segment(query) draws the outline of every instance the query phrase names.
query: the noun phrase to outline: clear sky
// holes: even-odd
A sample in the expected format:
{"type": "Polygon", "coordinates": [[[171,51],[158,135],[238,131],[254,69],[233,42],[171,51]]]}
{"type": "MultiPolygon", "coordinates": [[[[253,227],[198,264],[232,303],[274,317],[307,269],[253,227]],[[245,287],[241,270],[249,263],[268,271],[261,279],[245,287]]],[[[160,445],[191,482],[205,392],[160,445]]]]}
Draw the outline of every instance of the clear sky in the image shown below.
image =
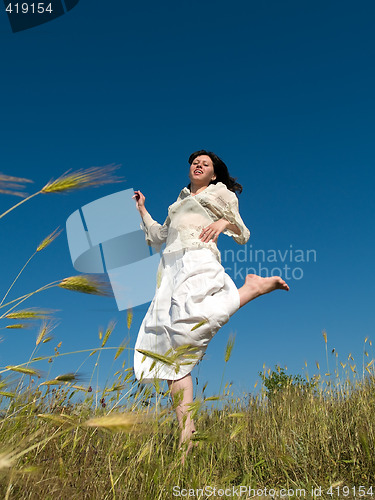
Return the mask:
{"type": "MultiPolygon", "coordinates": [[[[33,179],[29,194],[66,171],[119,162],[125,182],[65,195],[40,195],[0,220],[1,297],[41,240],[58,226],[64,228],[67,216],[90,201],[126,188],[140,189],[146,197],[146,206],[153,218],[163,223],[169,206],[188,182],[188,156],[201,147],[218,153],[244,188],[239,198],[241,216],[251,231],[245,262],[241,253],[232,261],[224,250],[245,250],[223,234],[218,240],[224,263],[238,287],[242,285],[246,267],[263,267],[263,273],[288,265],[290,293],[279,291],[256,300],[237,312],[212,341],[200,367],[193,372],[202,386],[208,380],[211,393],[218,389],[224,368],[224,351],[230,332],[236,333],[235,346],[224,376],[239,393],[252,391],[262,366],[286,365],[289,373],[304,373],[306,360],[310,375],[317,373],[316,360],[326,372],[323,330],[327,331],[331,371],[337,362],[330,350],[335,349],[344,363],[351,352],[361,374],[364,338],[374,338],[374,227],[375,39],[374,28],[375,6],[372,1],[352,2],[249,1],[129,2],[82,0],[70,12],[48,23],[13,34],[2,6],[0,11],[1,63],[0,171],[4,174],[33,179]],[[277,262],[261,262],[262,250],[266,256],[277,255],[277,262]]],[[[113,320],[118,323],[107,345],[117,346],[127,336],[126,313],[118,311],[114,300],[54,289],[26,301],[22,306],[58,309],[59,323],[52,342],[42,346],[37,355],[53,354],[53,348],[62,340],[61,353],[99,346],[98,329],[113,320]]],[[[12,291],[10,300],[55,280],[76,274],[71,262],[65,230],[55,242],[31,261],[12,291]]],[[[1,330],[0,367],[27,361],[35,345],[36,328],[27,330],[1,330]]],[[[50,372],[50,376],[79,369],[84,381],[90,380],[95,356],[81,366],[87,355],[75,354],[38,367],[50,372]]],[[[112,365],[114,351],[100,356],[99,385],[120,369],[126,353],[112,365]]],[[[136,307],[130,333],[133,348],[139,326],[149,305],[136,307]]],[[[20,199],[0,194],[0,214],[20,199]]]]}

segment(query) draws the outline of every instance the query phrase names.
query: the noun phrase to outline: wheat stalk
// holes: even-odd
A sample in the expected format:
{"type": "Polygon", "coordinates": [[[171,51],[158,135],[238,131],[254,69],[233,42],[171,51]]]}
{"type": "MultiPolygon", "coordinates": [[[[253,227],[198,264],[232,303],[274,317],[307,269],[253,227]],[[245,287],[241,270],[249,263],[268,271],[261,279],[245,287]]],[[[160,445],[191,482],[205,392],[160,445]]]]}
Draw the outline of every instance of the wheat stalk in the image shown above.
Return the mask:
{"type": "Polygon", "coordinates": [[[109,338],[109,337],[113,331],[116,324],[116,322],[115,321],[111,321],[108,326],[102,343],[102,347],[104,347],[107,342],[109,338]]]}
{"type": "Polygon", "coordinates": [[[136,414],[132,413],[112,413],[103,417],[88,419],[83,425],[90,427],[95,427],[104,428],[115,431],[126,431],[128,432],[134,430],[135,427],[148,422],[148,420],[145,415],[136,414]]]}
{"type": "Polygon", "coordinates": [[[112,172],[118,169],[122,165],[117,165],[113,163],[102,167],[93,167],[86,169],[82,169],[69,173],[69,170],[57,179],[49,181],[42,189],[24,199],[0,215],[0,219],[25,202],[40,194],[53,193],[66,193],[77,190],[94,187],[98,187],[105,184],[123,182],[123,179],[112,175],[112,172]]]}
{"type": "Polygon", "coordinates": [[[92,167],[88,169],[81,169],[71,173],[68,171],[57,179],[49,181],[41,190],[42,193],[69,192],[75,190],[91,187],[98,187],[102,185],[111,183],[122,182],[122,179],[116,177],[111,175],[112,172],[118,169],[121,165],[111,164],[103,167],[92,167]]]}
{"type": "Polygon", "coordinates": [[[29,325],[24,323],[20,323],[20,324],[7,325],[4,329],[25,329],[29,328],[29,325]]]}
{"type": "Polygon", "coordinates": [[[44,249],[48,246],[61,234],[62,230],[58,231],[59,228],[57,228],[45,238],[43,240],[38,246],[36,250],[36,252],[38,252],[44,249]]]}
{"type": "Polygon", "coordinates": [[[78,275],[63,279],[58,285],[60,287],[68,290],[75,291],[83,293],[90,294],[105,296],[114,296],[111,288],[107,281],[103,280],[101,276],[87,275],[78,275]]]}
{"type": "Polygon", "coordinates": [[[35,308],[29,308],[31,309],[26,309],[13,312],[5,315],[4,318],[11,319],[46,319],[50,317],[50,313],[55,312],[52,310],[43,310],[35,308]]]}
{"type": "Polygon", "coordinates": [[[57,238],[62,231],[61,229],[57,234],[58,227],[40,243],[36,250],[27,261],[22,268],[16,277],[4,296],[1,302],[0,301],[0,306],[1,306],[16,282],[26,267],[32,259],[36,254],[38,252],[44,249],[45,248],[57,238]]]}
{"type": "Polygon", "coordinates": [[[28,197],[27,193],[19,191],[13,191],[19,189],[24,189],[23,183],[32,183],[33,181],[28,179],[15,177],[6,175],[0,173],[0,194],[8,194],[21,197],[28,197]]]}
{"type": "Polygon", "coordinates": [[[51,336],[47,337],[45,336],[50,334],[53,329],[57,326],[54,321],[43,321],[36,340],[36,346],[38,346],[41,342],[45,343],[50,340],[51,340],[51,336]]]}
{"type": "Polygon", "coordinates": [[[71,372],[61,375],[60,375],[51,380],[46,381],[40,384],[40,386],[45,385],[60,385],[64,383],[74,382],[79,380],[79,376],[76,374],[71,372]]]}
{"type": "Polygon", "coordinates": [[[41,378],[42,374],[39,370],[23,367],[19,365],[17,366],[11,365],[7,365],[9,366],[4,367],[8,370],[17,372],[22,373],[28,375],[36,375],[41,378]]]}

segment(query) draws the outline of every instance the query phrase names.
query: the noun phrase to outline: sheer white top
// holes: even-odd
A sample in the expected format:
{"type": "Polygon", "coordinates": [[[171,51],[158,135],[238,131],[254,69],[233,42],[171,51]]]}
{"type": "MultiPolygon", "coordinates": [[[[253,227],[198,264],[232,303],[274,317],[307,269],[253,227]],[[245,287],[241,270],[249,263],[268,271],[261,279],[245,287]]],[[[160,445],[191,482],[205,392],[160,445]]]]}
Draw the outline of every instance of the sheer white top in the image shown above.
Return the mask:
{"type": "Polygon", "coordinates": [[[168,215],[162,226],[147,213],[142,219],[141,227],[144,231],[147,244],[160,251],[162,244],[167,243],[163,253],[171,253],[183,249],[209,248],[221,263],[220,253],[214,241],[202,242],[199,238],[201,231],[210,224],[222,218],[237,226],[240,231],[239,235],[228,229],[222,232],[231,237],[239,244],[245,244],[250,236],[250,231],[245,225],[239,213],[238,200],[236,194],[228,189],[221,181],[216,184],[211,184],[201,192],[193,196],[187,187],[182,189],[176,201],[168,209],[168,215]]]}

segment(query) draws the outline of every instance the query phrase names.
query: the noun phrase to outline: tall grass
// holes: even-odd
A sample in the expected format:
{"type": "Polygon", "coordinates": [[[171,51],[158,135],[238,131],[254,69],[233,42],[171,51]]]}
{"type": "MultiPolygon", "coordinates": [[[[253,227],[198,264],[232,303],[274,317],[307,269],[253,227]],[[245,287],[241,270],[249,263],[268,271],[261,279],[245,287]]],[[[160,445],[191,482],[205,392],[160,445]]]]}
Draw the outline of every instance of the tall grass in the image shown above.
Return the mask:
{"type": "MultiPolygon", "coordinates": [[[[291,384],[273,394],[267,393],[264,384],[258,393],[235,397],[229,384],[222,385],[217,396],[204,397],[206,386],[198,393],[191,409],[198,429],[194,436],[197,444],[182,467],[178,439],[179,432],[167,388],[157,381],[152,385],[141,385],[134,378],[127,341],[116,347],[109,347],[107,343],[116,323],[110,322],[107,328],[99,331],[98,347],[84,349],[90,357],[96,355],[96,368],[103,350],[113,350],[114,360],[128,357],[104,388],[92,390],[94,371],[88,384],[82,385],[78,371],[49,378],[38,367],[40,363],[76,353],[60,352],[61,342],[48,357],[36,357],[39,346],[51,340],[51,332],[56,326],[53,319],[53,311],[34,309],[13,310],[22,302],[38,292],[56,286],[86,293],[107,294],[100,282],[89,276],[80,276],[58,281],[4,304],[4,298],[0,307],[13,306],[0,317],[2,321],[41,320],[34,350],[26,363],[0,368],[0,497],[6,499],[125,499],[146,500],[178,498],[239,498],[266,498],[265,489],[289,489],[289,498],[367,498],[371,496],[370,485],[374,486],[375,458],[375,377],[373,360],[369,358],[367,346],[372,342],[365,338],[361,378],[351,355],[339,365],[336,352],[336,368],[330,374],[327,333],[323,333],[327,358],[327,373],[311,376],[306,375],[309,390],[291,384]],[[354,494],[353,487],[365,486],[365,495],[354,494]],[[323,492],[318,496],[312,494],[320,486],[323,492]]],[[[231,356],[234,338],[230,337],[223,358],[223,371],[231,356]]],[[[44,249],[58,235],[53,231],[37,248],[44,249]]],[[[132,310],[127,315],[128,334],[132,323],[132,310]]],[[[17,323],[9,326],[22,328],[24,323],[17,323]]],[[[172,357],[165,362],[180,362],[172,357]]]]}
{"type": "MultiPolygon", "coordinates": [[[[18,498],[157,499],[173,498],[173,494],[185,488],[237,488],[241,485],[255,489],[274,488],[304,489],[308,497],[314,488],[337,488],[366,486],[366,493],[374,480],[375,406],[375,377],[373,372],[363,379],[353,379],[348,375],[333,386],[330,378],[324,377],[314,391],[302,391],[293,385],[282,390],[268,399],[263,389],[259,394],[235,398],[228,384],[217,397],[205,398],[198,394],[193,410],[198,431],[195,436],[198,445],[181,468],[177,429],[168,391],[160,384],[142,386],[135,381],[130,367],[125,362],[115,381],[100,391],[100,405],[95,405],[98,395],[91,387],[81,387],[75,374],[66,374],[51,380],[37,380],[38,372],[29,366],[24,375],[28,380],[14,390],[15,383],[2,379],[0,389],[3,411],[0,427],[0,491],[3,498],[18,498]]],[[[203,494],[197,498],[220,498],[219,494],[210,496],[203,494]]],[[[328,493],[320,498],[333,498],[328,493]]],[[[98,346],[97,352],[107,347],[98,346]]]]}

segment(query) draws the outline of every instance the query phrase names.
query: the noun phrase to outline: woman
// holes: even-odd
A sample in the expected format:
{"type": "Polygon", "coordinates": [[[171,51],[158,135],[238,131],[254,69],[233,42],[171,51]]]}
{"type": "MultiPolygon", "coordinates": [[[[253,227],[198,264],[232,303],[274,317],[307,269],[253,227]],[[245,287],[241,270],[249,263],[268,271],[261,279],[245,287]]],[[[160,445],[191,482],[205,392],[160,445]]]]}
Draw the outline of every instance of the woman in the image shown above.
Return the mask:
{"type": "Polygon", "coordinates": [[[227,322],[232,314],[251,300],[277,289],[289,290],[288,285],[279,277],[264,278],[251,274],[247,275],[243,286],[238,289],[232,280],[225,272],[220,262],[220,253],[216,245],[218,237],[221,233],[231,236],[238,244],[245,244],[251,235],[240,216],[236,191],[242,192],[242,186],[231,177],[224,162],[212,152],[201,150],[189,156],[189,172],[190,184],[182,190],[176,202],[169,207],[167,217],[163,225],[155,222],[145,208],[145,196],[139,191],[135,191],[136,206],[142,218],[142,225],[148,244],[159,250],[165,241],[166,246],[158,268],[156,294],[141,325],[135,348],[134,368],[137,379],[143,382],[152,382],[155,378],[167,380],[173,399],[177,405],[176,412],[181,431],[180,444],[188,443],[188,452],[192,445],[190,438],[195,431],[194,423],[190,416],[189,406],[193,401],[193,388],[191,370],[203,356],[209,342],[221,326],[227,322]],[[154,358],[143,352],[155,353],[154,358]]]}

